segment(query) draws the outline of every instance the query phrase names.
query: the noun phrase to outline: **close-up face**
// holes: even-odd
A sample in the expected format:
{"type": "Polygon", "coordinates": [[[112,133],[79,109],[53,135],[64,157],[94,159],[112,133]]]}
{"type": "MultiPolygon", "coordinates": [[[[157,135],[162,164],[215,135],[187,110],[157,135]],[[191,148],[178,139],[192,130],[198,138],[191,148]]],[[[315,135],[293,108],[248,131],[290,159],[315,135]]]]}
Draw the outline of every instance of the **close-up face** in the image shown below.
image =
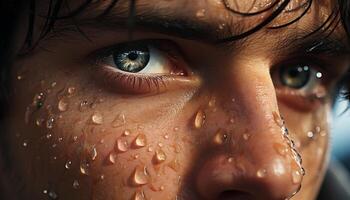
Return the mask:
{"type": "Polygon", "coordinates": [[[24,24],[18,37],[18,51],[11,70],[9,104],[5,121],[5,140],[14,193],[21,199],[54,199],[177,200],[282,200],[286,199],[307,200],[316,199],[328,163],[330,114],[340,83],[346,82],[348,66],[348,40],[340,19],[337,0],[293,0],[289,1],[255,0],[190,0],[87,1],[78,0],[64,1],[58,5],[53,1],[41,0],[29,5],[20,20],[24,24]],[[47,16],[56,12],[56,20],[47,16]],[[28,34],[32,45],[28,47],[22,43],[28,44],[28,34]]]}

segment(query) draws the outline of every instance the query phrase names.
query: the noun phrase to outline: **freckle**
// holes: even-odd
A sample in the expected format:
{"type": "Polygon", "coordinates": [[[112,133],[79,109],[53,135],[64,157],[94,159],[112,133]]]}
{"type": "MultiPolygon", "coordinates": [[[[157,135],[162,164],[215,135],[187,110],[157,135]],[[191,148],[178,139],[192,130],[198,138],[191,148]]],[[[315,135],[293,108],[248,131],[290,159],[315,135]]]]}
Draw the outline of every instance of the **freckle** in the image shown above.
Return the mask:
{"type": "Polygon", "coordinates": [[[143,191],[137,191],[137,193],[136,191],[132,200],[146,200],[146,199],[145,195],[143,191]]]}
{"type": "Polygon", "coordinates": [[[206,116],[203,110],[200,109],[196,114],[194,122],[194,127],[198,129],[202,127],[203,126],[205,122],[206,116]]]}
{"type": "Polygon", "coordinates": [[[133,145],[138,148],[139,148],[143,147],[147,145],[147,140],[145,135],[143,134],[139,134],[135,139],[133,145]]]}
{"type": "Polygon", "coordinates": [[[109,154],[108,159],[109,163],[111,164],[115,164],[116,160],[116,154],[112,152],[112,153],[109,154]]]}
{"type": "Polygon", "coordinates": [[[267,170],[265,169],[262,169],[258,170],[256,175],[257,175],[258,178],[264,178],[266,176],[267,172],[267,170]]]}
{"type": "Polygon", "coordinates": [[[117,139],[116,146],[116,150],[120,152],[125,152],[127,151],[129,146],[127,141],[122,139],[117,139]]]}
{"type": "Polygon", "coordinates": [[[70,169],[72,164],[72,161],[68,160],[67,160],[65,164],[65,168],[68,169],[70,169]]]}
{"type": "Polygon", "coordinates": [[[147,168],[145,166],[141,167],[142,166],[137,166],[131,176],[131,182],[133,186],[139,186],[144,185],[148,183],[148,175],[147,168]]]}
{"type": "Polygon", "coordinates": [[[94,113],[91,118],[92,122],[96,125],[101,125],[103,122],[103,117],[101,113],[94,113]]]}
{"type": "Polygon", "coordinates": [[[78,181],[79,180],[74,180],[72,185],[74,189],[78,189],[80,185],[78,181]]]}
{"type": "Polygon", "coordinates": [[[71,95],[75,93],[76,89],[75,87],[69,87],[68,90],[68,94],[71,95]]]}
{"type": "Polygon", "coordinates": [[[58,105],[58,110],[62,112],[66,111],[68,108],[68,103],[65,98],[61,98],[63,99],[59,100],[58,105]]]}
{"type": "Polygon", "coordinates": [[[160,149],[159,151],[158,149],[155,153],[154,158],[154,162],[157,164],[159,164],[165,161],[167,157],[164,151],[160,149]]]}

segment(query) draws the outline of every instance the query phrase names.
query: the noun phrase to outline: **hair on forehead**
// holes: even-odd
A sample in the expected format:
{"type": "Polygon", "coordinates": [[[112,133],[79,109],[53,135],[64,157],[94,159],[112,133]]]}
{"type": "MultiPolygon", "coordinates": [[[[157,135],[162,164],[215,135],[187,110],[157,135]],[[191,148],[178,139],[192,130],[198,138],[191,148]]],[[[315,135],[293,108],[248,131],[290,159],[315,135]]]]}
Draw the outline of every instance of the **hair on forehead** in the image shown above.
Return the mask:
{"type": "MultiPolygon", "coordinates": [[[[268,16],[251,28],[237,35],[221,39],[217,42],[229,42],[241,39],[247,37],[265,27],[269,29],[277,29],[286,27],[300,20],[307,12],[311,7],[313,3],[321,1],[322,0],[306,0],[288,11],[286,8],[296,0],[275,0],[267,1],[265,6],[261,6],[261,10],[254,10],[252,13],[249,8],[248,11],[241,11],[236,0],[221,0],[227,10],[233,14],[246,17],[260,15],[269,12],[268,16]],[[290,21],[278,26],[266,27],[283,12],[291,12],[299,10],[303,10],[302,12],[290,21]]],[[[25,47],[30,49],[36,46],[37,43],[46,36],[49,32],[53,30],[57,21],[70,18],[73,19],[89,7],[92,6],[97,5],[99,0],[86,0],[79,5],[74,9],[70,11],[68,0],[49,0],[47,12],[44,17],[44,24],[36,40],[34,41],[33,33],[38,15],[36,10],[37,4],[37,0],[29,0],[29,6],[30,12],[28,19],[29,25],[25,42],[25,47]],[[60,11],[65,8],[65,9],[69,10],[68,14],[60,15],[60,11]]],[[[350,37],[349,25],[350,1],[346,0],[337,0],[328,17],[322,25],[310,34],[313,34],[319,31],[328,31],[333,32],[339,23],[341,21],[350,37]]],[[[116,9],[121,0],[111,0],[103,11],[98,17],[102,18],[110,13],[114,8],[116,9]]],[[[133,25],[133,17],[136,13],[135,5],[137,0],[129,0],[129,19],[127,23],[131,29],[133,25]]],[[[252,0],[252,4],[251,8],[255,7],[258,0],[252,0]]],[[[80,29],[78,25],[76,25],[77,30],[84,34],[80,29]]]]}

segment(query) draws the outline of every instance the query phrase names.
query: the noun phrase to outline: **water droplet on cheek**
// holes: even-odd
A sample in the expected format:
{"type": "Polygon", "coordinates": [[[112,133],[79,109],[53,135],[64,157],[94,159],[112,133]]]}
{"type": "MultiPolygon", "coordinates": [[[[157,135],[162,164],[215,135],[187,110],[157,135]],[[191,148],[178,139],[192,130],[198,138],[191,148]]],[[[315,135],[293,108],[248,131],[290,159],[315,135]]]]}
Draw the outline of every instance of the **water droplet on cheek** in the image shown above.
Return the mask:
{"type": "Polygon", "coordinates": [[[120,114],[113,120],[112,125],[112,127],[115,128],[122,126],[126,124],[126,118],[124,114],[120,114]]]}
{"type": "Polygon", "coordinates": [[[112,152],[112,153],[109,154],[108,159],[109,163],[111,164],[115,164],[116,160],[116,154],[112,152]]]}
{"type": "Polygon", "coordinates": [[[139,186],[144,185],[148,183],[148,175],[147,168],[145,166],[141,167],[142,166],[137,166],[134,171],[131,177],[131,182],[133,186],[139,186]]]}
{"type": "Polygon", "coordinates": [[[275,150],[278,154],[282,156],[286,156],[289,151],[288,147],[285,145],[280,143],[276,143],[273,145],[275,150]]]}
{"type": "Polygon", "coordinates": [[[90,156],[92,161],[96,160],[98,154],[97,151],[96,147],[94,147],[91,149],[90,156]]]}
{"type": "Polygon", "coordinates": [[[128,151],[129,146],[127,141],[122,139],[117,139],[116,146],[116,150],[120,152],[124,152],[128,151]]]}
{"type": "Polygon", "coordinates": [[[135,139],[133,145],[138,148],[140,148],[146,146],[147,142],[146,136],[143,134],[139,134],[135,139]]]}
{"type": "Polygon", "coordinates": [[[87,110],[88,108],[88,102],[85,100],[86,101],[82,101],[79,106],[79,111],[83,112],[87,110]]]}
{"type": "Polygon", "coordinates": [[[68,90],[68,94],[71,95],[75,93],[76,89],[75,87],[69,87],[68,90]]]}
{"type": "Polygon", "coordinates": [[[244,134],[243,135],[243,139],[245,140],[249,140],[250,136],[250,135],[246,133],[244,134]]]}
{"type": "Polygon", "coordinates": [[[146,199],[145,195],[143,191],[137,191],[134,195],[133,199],[131,200],[146,200],[146,199]]]}
{"type": "Polygon", "coordinates": [[[196,12],[196,17],[201,18],[205,16],[206,10],[205,9],[201,9],[196,12]]]}
{"type": "Polygon", "coordinates": [[[66,99],[64,98],[60,100],[59,99],[58,106],[58,110],[62,112],[66,111],[68,108],[68,103],[66,99]]]}
{"type": "Polygon", "coordinates": [[[52,129],[54,125],[55,120],[54,116],[50,115],[52,116],[49,116],[46,122],[46,126],[48,129],[52,129]]]}
{"type": "Polygon", "coordinates": [[[65,164],[65,168],[68,169],[70,169],[72,164],[72,161],[68,160],[65,164]]]}
{"type": "Polygon", "coordinates": [[[85,175],[89,175],[89,170],[90,164],[85,161],[82,161],[80,165],[80,170],[81,174],[85,175]]]}
{"type": "Polygon", "coordinates": [[[167,157],[164,151],[162,150],[158,150],[155,152],[154,159],[155,163],[158,164],[159,164],[165,161],[167,157]]]}
{"type": "Polygon", "coordinates": [[[214,138],[213,139],[213,143],[217,145],[221,145],[222,144],[226,141],[227,141],[228,136],[227,136],[222,129],[219,129],[215,134],[214,138]]]}
{"type": "Polygon", "coordinates": [[[206,116],[203,110],[199,110],[196,114],[194,122],[194,127],[198,129],[202,127],[203,126],[205,122],[206,116]]]}
{"type": "Polygon", "coordinates": [[[261,169],[259,170],[258,170],[256,175],[257,175],[258,178],[264,178],[267,174],[267,170],[265,169],[261,169]]]}
{"type": "Polygon", "coordinates": [[[293,184],[300,184],[302,180],[303,175],[298,171],[293,171],[292,174],[292,180],[293,184]]]}
{"type": "Polygon", "coordinates": [[[101,113],[94,113],[91,117],[92,123],[96,125],[101,125],[103,122],[103,117],[101,113]]]}

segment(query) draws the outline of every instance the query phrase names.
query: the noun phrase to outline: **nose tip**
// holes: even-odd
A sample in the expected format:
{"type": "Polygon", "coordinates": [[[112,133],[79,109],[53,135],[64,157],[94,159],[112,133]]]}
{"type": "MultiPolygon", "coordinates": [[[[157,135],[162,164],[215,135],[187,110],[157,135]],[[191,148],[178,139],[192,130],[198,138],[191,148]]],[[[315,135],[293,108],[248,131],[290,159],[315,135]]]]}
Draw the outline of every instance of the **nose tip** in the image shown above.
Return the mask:
{"type": "Polygon", "coordinates": [[[236,158],[228,157],[222,154],[213,156],[204,163],[200,169],[197,176],[196,185],[199,193],[202,199],[215,200],[237,200],[241,199],[250,200],[283,200],[293,195],[297,191],[299,190],[302,176],[300,173],[297,178],[298,172],[293,178],[293,171],[294,167],[284,159],[275,158],[271,158],[269,165],[265,165],[266,167],[261,167],[258,163],[250,162],[245,158],[240,157],[236,158]]]}

